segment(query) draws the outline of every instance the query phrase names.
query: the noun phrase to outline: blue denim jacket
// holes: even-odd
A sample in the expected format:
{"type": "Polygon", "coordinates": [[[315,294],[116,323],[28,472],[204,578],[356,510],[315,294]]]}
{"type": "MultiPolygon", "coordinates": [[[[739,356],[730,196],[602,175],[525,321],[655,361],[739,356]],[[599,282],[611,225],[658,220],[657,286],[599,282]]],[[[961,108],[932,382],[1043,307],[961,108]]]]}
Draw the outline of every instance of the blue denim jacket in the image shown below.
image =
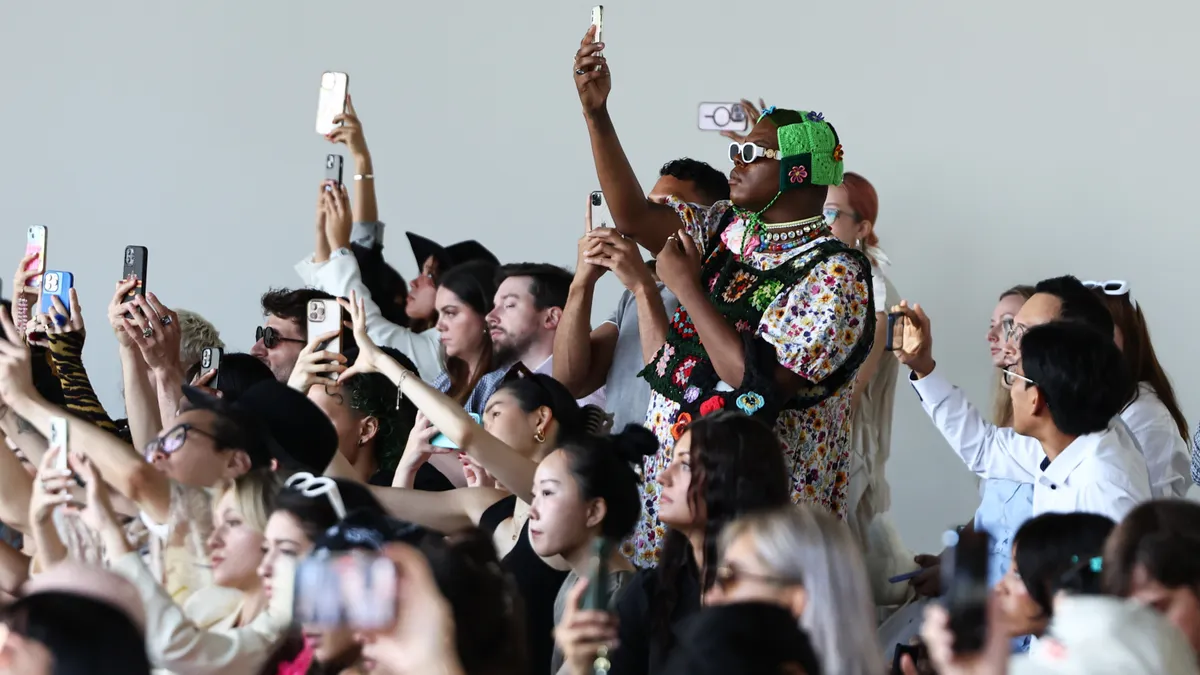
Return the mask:
{"type": "MultiPolygon", "coordinates": [[[[981,485],[981,502],[975,515],[974,523],[977,530],[986,530],[993,540],[989,563],[989,587],[995,586],[1010,568],[1012,543],[1017,531],[1032,515],[1033,485],[1028,483],[1022,483],[1004,479],[985,479],[981,485]]],[[[1013,652],[1022,652],[1028,649],[1029,637],[1023,637],[1012,640],[1013,652]]]]}

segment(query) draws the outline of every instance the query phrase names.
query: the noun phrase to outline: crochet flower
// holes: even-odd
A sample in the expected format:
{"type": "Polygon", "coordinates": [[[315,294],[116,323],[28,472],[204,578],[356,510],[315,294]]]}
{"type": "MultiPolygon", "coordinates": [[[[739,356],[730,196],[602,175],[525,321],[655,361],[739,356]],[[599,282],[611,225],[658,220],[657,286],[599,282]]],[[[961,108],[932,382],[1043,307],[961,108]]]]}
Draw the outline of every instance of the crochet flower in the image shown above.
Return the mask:
{"type": "Polygon", "coordinates": [[[844,150],[842,144],[837,144],[833,151],[833,159],[836,161],[842,161],[844,157],[844,150]]]}
{"type": "Polygon", "coordinates": [[[772,114],[776,111],[776,106],[769,106],[762,110],[762,117],[768,116],[772,114]]]}
{"type": "Polygon", "coordinates": [[[765,405],[765,401],[763,397],[753,392],[748,392],[738,397],[736,404],[738,408],[749,414],[753,414],[765,405]]]}
{"type": "Polygon", "coordinates": [[[822,113],[819,112],[809,111],[806,116],[809,121],[816,122],[820,122],[824,121],[824,117],[822,113]]]}
{"type": "Polygon", "coordinates": [[[685,431],[692,420],[691,414],[686,413],[681,413],[671,428],[671,434],[674,440],[678,441],[685,431]]]}
{"type": "Polygon", "coordinates": [[[685,400],[689,403],[695,402],[698,398],[701,392],[699,388],[695,386],[690,386],[684,391],[684,396],[685,400]]]}
{"type": "Polygon", "coordinates": [[[723,409],[725,405],[725,401],[723,397],[719,395],[710,398],[701,404],[700,409],[700,415],[705,416],[723,409]]]}
{"type": "Polygon", "coordinates": [[[791,168],[788,175],[790,182],[794,184],[801,184],[809,175],[808,170],[803,166],[799,165],[791,168]]]}
{"type": "Polygon", "coordinates": [[[689,356],[682,360],[675,370],[672,376],[673,382],[678,386],[685,386],[690,378],[693,368],[697,365],[698,361],[695,357],[689,356]]]}

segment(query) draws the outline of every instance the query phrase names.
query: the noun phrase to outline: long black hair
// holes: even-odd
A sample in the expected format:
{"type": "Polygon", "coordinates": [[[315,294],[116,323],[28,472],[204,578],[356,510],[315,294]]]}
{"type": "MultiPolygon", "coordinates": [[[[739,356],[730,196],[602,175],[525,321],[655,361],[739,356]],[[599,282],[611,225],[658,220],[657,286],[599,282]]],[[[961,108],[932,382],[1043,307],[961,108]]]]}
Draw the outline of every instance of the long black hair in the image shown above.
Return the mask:
{"type": "Polygon", "coordinates": [[[53,657],[52,675],[147,675],[151,672],[142,631],[125,612],[106,602],[67,592],[49,591],[31,594],[0,611],[0,620],[14,632],[42,644],[53,657]]]}
{"type": "MultiPolygon", "coordinates": [[[[692,469],[688,498],[692,514],[705,513],[703,555],[704,568],[699,570],[701,596],[715,583],[720,532],[730,522],[748,513],[780,507],[791,503],[789,478],[778,440],[773,430],[760,420],[732,411],[721,411],[698,419],[688,426],[692,469]]],[[[658,582],[652,602],[651,616],[652,636],[664,650],[672,647],[671,617],[678,602],[680,574],[697,565],[687,534],[672,528],[667,535],[657,571],[658,582]]]]}

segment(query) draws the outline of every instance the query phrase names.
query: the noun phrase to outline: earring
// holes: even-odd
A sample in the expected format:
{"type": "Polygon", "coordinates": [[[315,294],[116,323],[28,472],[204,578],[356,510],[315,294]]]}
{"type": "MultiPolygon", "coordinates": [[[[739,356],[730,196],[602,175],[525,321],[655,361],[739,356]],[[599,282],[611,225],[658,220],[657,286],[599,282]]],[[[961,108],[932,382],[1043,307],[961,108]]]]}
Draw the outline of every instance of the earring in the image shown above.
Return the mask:
{"type": "Polygon", "coordinates": [[[856,238],[854,246],[857,250],[857,248],[861,248],[861,239],[856,238]]]}
{"type": "Polygon", "coordinates": [[[541,444],[546,441],[546,437],[542,431],[539,430],[535,433],[534,438],[535,442],[541,444]]]}

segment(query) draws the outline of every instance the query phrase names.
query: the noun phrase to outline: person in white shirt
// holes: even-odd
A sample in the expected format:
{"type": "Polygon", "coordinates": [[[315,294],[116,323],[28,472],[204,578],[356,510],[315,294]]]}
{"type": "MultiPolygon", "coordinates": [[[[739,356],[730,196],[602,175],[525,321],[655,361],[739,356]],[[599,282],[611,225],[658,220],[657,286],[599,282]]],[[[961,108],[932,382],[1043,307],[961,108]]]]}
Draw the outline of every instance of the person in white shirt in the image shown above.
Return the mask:
{"type": "MultiPolygon", "coordinates": [[[[498,274],[499,283],[495,296],[494,307],[487,316],[487,322],[494,349],[494,362],[503,366],[520,362],[536,374],[553,375],[552,361],[555,337],[568,297],[573,275],[561,267],[542,263],[518,263],[500,266],[498,274]]],[[[579,400],[580,405],[591,404],[605,408],[605,391],[601,388],[579,400]]]]}
{"type": "Polygon", "coordinates": [[[1152,498],[1146,463],[1115,416],[1128,401],[1132,384],[1124,359],[1112,339],[1079,322],[1058,321],[1030,328],[1021,339],[1018,358],[1003,371],[1013,403],[1013,432],[1036,440],[1037,446],[982,438],[1000,431],[981,424],[965,425],[957,405],[947,405],[953,390],[943,379],[919,376],[912,384],[922,399],[923,405],[947,435],[948,440],[971,470],[985,478],[1001,478],[1034,484],[1032,515],[1051,512],[1085,512],[1106,515],[1117,522],[1138,504],[1152,498]]]}

